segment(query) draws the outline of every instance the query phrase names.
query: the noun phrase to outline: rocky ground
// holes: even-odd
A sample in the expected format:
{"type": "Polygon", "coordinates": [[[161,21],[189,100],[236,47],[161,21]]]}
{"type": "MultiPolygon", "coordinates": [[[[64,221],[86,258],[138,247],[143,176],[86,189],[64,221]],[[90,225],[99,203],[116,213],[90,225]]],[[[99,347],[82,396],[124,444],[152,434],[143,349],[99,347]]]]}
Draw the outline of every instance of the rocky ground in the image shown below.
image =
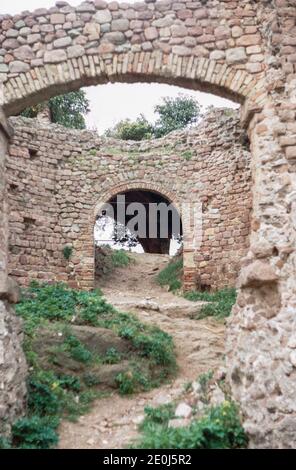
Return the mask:
{"type": "Polygon", "coordinates": [[[125,447],[138,436],[137,426],[142,419],[145,405],[156,406],[175,400],[181,405],[197,399],[184,390],[187,382],[195,382],[199,375],[210,370],[216,370],[223,365],[224,339],[225,328],[223,324],[213,319],[196,320],[192,319],[204,303],[193,303],[164,290],[155,283],[155,275],[168,263],[168,256],[164,255],[138,254],[133,256],[134,260],[129,267],[119,269],[108,278],[100,282],[99,286],[103,291],[108,301],[123,311],[132,311],[143,321],[156,325],[173,336],[176,347],[176,351],[179,370],[175,379],[170,383],[145,393],[141,393],[130,397],[122,397],[116,393],[95,402],[90,413],[80,417],[78,422],[74,423],[64,421],[61,426],[59,448],[113,449],[125,447]]]}

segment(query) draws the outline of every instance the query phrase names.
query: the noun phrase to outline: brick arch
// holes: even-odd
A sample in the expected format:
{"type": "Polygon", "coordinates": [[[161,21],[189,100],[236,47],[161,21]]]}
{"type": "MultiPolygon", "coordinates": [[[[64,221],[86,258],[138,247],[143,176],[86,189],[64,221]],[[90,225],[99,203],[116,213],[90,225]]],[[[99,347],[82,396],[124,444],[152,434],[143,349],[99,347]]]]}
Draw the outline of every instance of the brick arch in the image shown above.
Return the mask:
{"type": "Polygon", "coordinates": [[[238,16],[254,18],[251,35],[247,20],[240,28],[234,26],[232,12],[233,4],[229,9],[229,2],[212,0],[203,5],[188,0],[183,8],[170,0],[148,1],[131,5],[113,3],[112,7],[102,0],[85,2],[74,8],[64,2],[57,2],[56,7],[21,13],[15,17],[3,16],[0,25],[0,54],[4,55],[0,68],[0,103],[8,115],[18,113],[27,106],[36,104],[58,94],[78,89],[84,86],[110,82],[159,82],[173,84],[221,95],[243,104],[248,97],[250,108],[261,106],[265,92],[262,80],[265,74],[261,56],[251,46],[256,44],[259,51],[263,45],[257,9],[246,0],[237,2],[238,16]]]}
{"type": "Polygon", "coordinates": [[[20,73],[17,80],[13,78],[8,80],[3,86],[4,98],[3,107],[7,114],[15,114],[21,111],[27,106],[31,106],[62,93],[76,90],[82,87],[107,83],[124,82],[128,83],[139,82],[152,82],[165,83],[215,94],[243,104],[247,98],[252,98],[256,93],[260,95],[260,82],[246,72],[240,71],[226,64],[222,65],[216,61],[193,56],[185,57],[174,55],[169,56],[158,52],[153,53],[142,53],[140,57],[135,54],[113,54],[111,62],[103,57],[91,56],[85,56],[79,61],[69,60],[61,64],[44,67],[35,68],[29,73],[20,73]]]}
{"type": "Polygon", "coordinates": [[[103,204],[107,202],[111,199],[118,194],[122,192],[126,192],[134,190],[150,191],[158,194],[164,197],[171,203],[179,210],[179,203],[178,199],[174,193],[166,187],[165,183],[162,185],[152,183],[145,180],[137,180],[135,181],[127,181],[116,185],[112,185],[110,189],[104,191],[100,196],[100,201],[96,204],[92,214],[92,219],[89,223],[94,222],[103,204]]]}
{"type": "Polygon", "coordinates": [[[80,261],[81,270],[78,281],[78,286],[89,289],[93,289],[94,285],[95,254],[94,253],[94,233],[93,235],[95,221],[101,207],[113,197],[121,192],[125,192],[133,190],[142,190],[154,192],[164,197],[175,206],[180,214],[180,203],[181,203],[175,193],[174,193],[166,187],[165,183],[161,185],[137,179],[138,180],[130,180],[112,186],[104,191],[96,197],[97,201],[90,211],[88,218],[87,230],[81,234],[78,240],[73,243],[74,250],[80,261]]]}

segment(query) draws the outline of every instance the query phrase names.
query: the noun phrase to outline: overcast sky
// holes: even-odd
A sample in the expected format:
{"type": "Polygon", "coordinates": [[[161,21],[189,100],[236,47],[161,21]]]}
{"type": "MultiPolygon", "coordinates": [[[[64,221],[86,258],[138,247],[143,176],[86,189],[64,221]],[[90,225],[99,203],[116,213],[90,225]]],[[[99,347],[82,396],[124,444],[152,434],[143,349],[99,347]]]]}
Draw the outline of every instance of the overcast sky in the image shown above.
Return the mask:
{"type": "MultiPolygon", "coordinates": [[[[91,111],[87,117],[88,126],[92,128],[97,128],[100,133],[110,127],[120,120],[126,118],[134,119],[142,113],[150,120],[154,120],[155,117],[153,113],[154,106],[165,96],[177,96],[180,92],[194,97],[205,107],[211,105],[219,107],[237,107],[237,105],[227,100],[211,95],[162,84],[109,84],[85,88],[90,102],[91,111]]],[[[47,8],[55,5],[55,0],[1,0],[0,7],[0,13],[17,14],[24,10],[28,10],[32,11],[38,8],[45,7],[47,8]]],[[[80,0],[69,0],[69,3],[74,6],[83,2],[80,0]]],[[[139,0],[129,0],[129,3],[134,3],[139,0]]]]}

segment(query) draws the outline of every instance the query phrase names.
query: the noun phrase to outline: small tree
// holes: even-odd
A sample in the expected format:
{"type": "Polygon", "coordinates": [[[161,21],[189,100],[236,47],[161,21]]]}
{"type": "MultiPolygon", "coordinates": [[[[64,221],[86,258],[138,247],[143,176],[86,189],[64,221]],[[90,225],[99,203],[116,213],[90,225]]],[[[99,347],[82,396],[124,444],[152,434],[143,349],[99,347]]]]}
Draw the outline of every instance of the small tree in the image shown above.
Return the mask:
{"type": "Polygon", "coordinates": [[[62,125],[68,128],[85,129],[86,125],[84,116],[89,110],[89,102],[84,91],[79,89],[79,91],[70,93],[52,98],[48,101],[26,109],[21,114],[23,117],[35,118],[47,105],[50,110],[52,122],[62,125]]]}
{"type": "Polygon", "coordinates": [[[184,128],[187,126],[196,122],[200,116],[201,112],[200,106],[196,100],[181,94],[175,98],[165,97],[162,104],[157,105],[155,108],[155,112],[159,115],[154,128],[154,133],[156,137],[161,137],[175,130],[184,128]]]}
{"type": "Polygon", "coordinates": [[[112,137],[117,139],[128,140],[140,141],[142,140],[151,138],[153,134],[153,127],[143,115],[139,115],[141,116],[135,120],[137,121],[132,121],[129,119],[122,120],[116,124],[114,128],[109,129],[104,133],[108,137],[112,137]]]}

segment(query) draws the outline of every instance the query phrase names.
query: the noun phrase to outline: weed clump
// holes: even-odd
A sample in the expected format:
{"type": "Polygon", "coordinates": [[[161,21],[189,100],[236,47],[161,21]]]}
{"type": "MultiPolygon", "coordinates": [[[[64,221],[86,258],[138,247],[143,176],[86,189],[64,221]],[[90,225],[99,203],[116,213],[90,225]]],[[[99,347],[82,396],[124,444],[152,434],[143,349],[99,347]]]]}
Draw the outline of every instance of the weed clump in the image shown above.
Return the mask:
{"type": "Polygon", "coordinates": [[[237,294],[235,288],[231,289],[225,289],[217,291],[212,293],[208,292],[201,292],[195,291],[189,292],[184,294],[185,298],[189,300],[194,302],[199,301],[205,301],[210,303],[204,306],[203,306],[196,319],[201,319],[207,317],[214,317],[218,319],[222,319],[228,317],[231,313],[232,308],[236,301],[237,294]]]}
{"type": "Polygon", "coordinates": [[[172,261],[158,274],[156,279],[158,284],[163,287],[168,286],[169,291],[175,291],[181,289],[182,285],[183,265],[183,259],[178,259],[173,261],[172,261]]]}
{"type": "Polygon", "coordinates": [[[204,415],[199,418],[193,419],[189,425],[175,428],[169,426],[169,421],[174,418],[174,404],[163,405],[157,408],[145,408],[146,417],[140,427],[142,433],[142,437],[132,448],[155,449],[233,449],[245,447],[247,443],[247,438],[240,421],[239,412],[236,404],[230,401],[226,401],[222,404],[215,407],[208,407],[204,415]]]}

